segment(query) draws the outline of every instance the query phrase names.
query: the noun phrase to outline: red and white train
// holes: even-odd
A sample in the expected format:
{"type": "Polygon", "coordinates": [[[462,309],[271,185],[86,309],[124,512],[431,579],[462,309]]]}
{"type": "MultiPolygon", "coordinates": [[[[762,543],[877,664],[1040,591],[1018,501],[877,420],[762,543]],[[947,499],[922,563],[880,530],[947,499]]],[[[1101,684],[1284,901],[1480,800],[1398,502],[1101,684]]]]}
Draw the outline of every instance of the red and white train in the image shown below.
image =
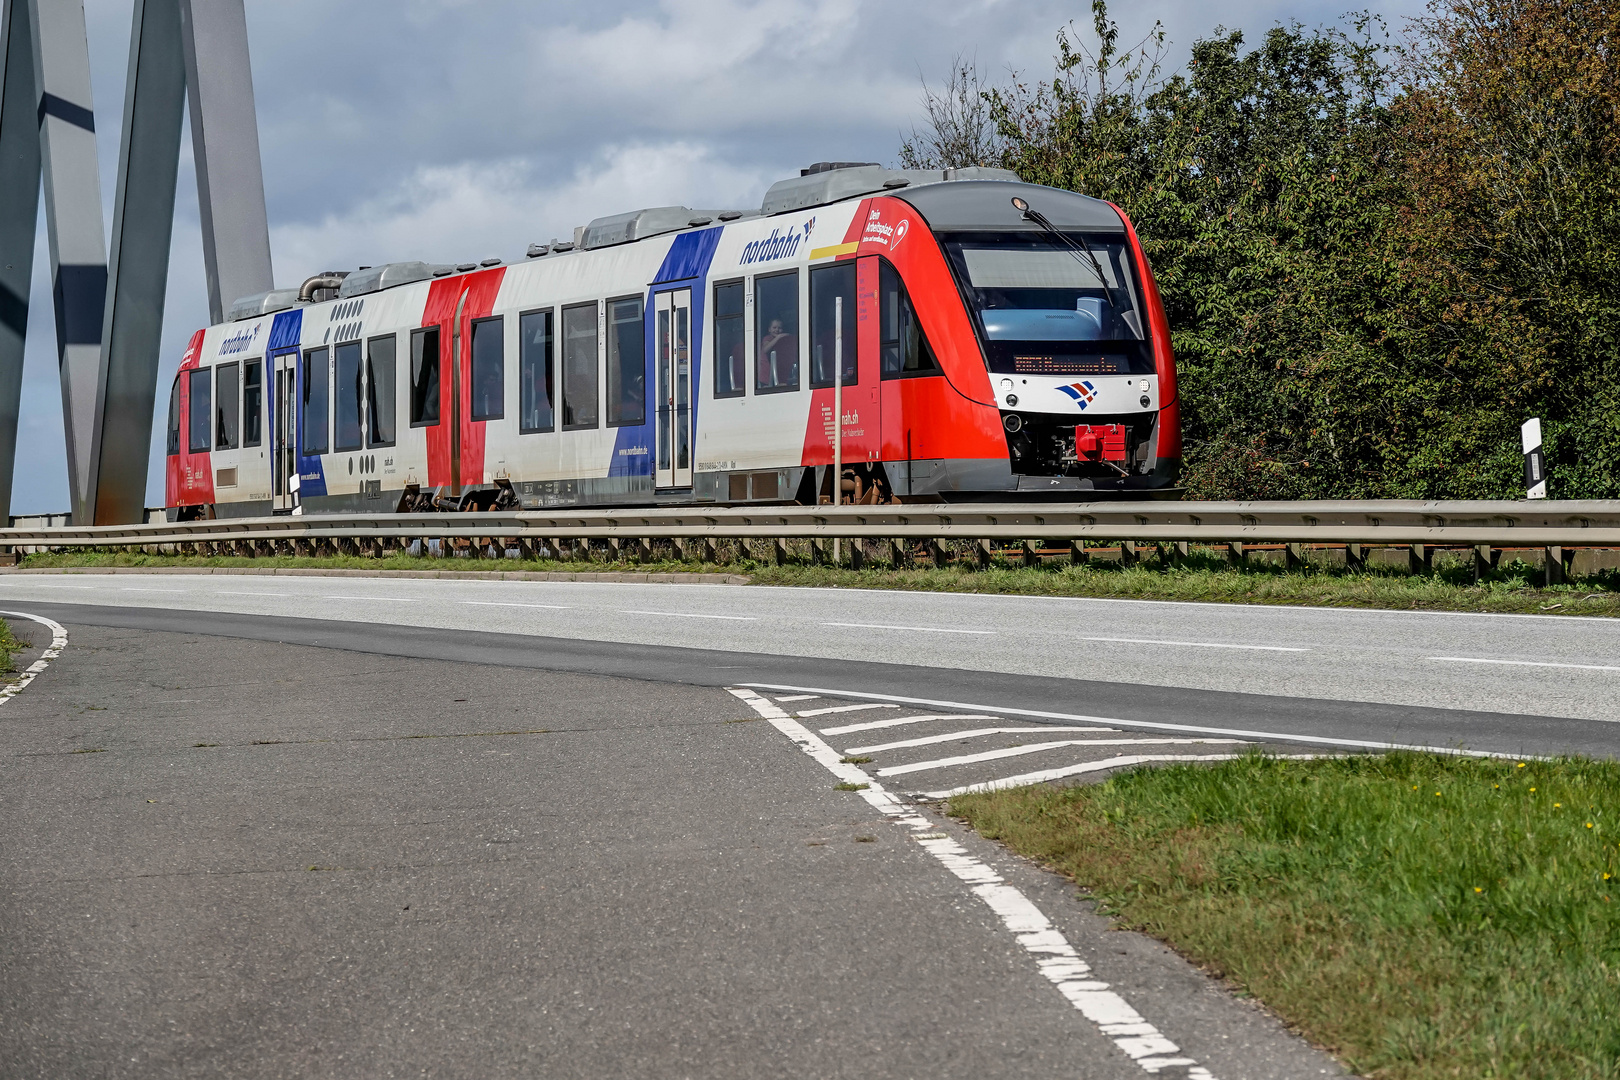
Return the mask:
{"type": "Polygon", "coordinates": [[[511,265],[399,263],[313,277],[301,287],[238,300],[228,322],[194,334],[174,385],[169,409],[166,504],[178,518],[301,512],[692,503],[880,502],[1167,492],[1181,464],[1176,372],[1164,310],[1132,224],[1115,205],[982,168],[923,172],[830,162],[770,187],[760,211],[701,212],[670,206],[599,219],[511,265]]]}

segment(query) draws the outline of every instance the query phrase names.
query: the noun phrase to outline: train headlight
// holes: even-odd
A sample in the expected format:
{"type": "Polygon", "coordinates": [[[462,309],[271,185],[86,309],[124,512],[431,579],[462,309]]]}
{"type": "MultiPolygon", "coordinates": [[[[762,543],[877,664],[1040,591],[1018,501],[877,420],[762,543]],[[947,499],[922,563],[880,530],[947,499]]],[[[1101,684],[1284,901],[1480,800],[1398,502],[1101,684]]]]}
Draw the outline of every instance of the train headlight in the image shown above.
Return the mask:
{"type": "Polygon", "coordinates": [[[1146,394],[1144,394],[1139,398],[1141,407],[1146,408],[1150,407],[1151,403],[1151,398],[1146,394]]]}
{"type": "Polygon", "coordinates": [[[1016,414],[1010,414],[1004,417],[1004,427],[1010,433],[1016,433],[1021,430],[1023,423],[1021,417],[1016,414]]]}
{"type": "Polygon", "coordinates": [[[1015,407],[1018,402],[1018,398],[1016,394],[1011,394],[1007,394],[1005,399],[1006,403],[1009,407],[1015,407]]]}

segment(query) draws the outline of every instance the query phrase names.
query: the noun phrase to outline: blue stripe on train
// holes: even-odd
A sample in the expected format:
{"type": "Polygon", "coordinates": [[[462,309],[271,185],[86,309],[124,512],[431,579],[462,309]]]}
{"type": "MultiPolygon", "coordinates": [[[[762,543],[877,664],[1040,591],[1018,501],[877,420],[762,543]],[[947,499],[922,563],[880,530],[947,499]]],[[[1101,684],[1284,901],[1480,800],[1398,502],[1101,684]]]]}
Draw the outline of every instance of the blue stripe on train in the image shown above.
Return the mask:
{"type": "MultiPolygon", "coordinates": [[[[703,336],[704,291],[701,285],[709,270],[724,227],[716,227],[677,235],[647,294],[645,310],[649,313],[654,309],[654,295],[678,287],[692,288],[690,340],[690,390],[693,433],[691,445],[694,452],[703,336]]],[[[618,429],[609,470],[609,476],[654,476],[656,452],[657,376],[655,346],[655,320],[649,316],[644,322],[647,419],[643,425],[618,429]]]]}
{"type": "MultiPolygon", "coordinates": [[[[267,348],[266,393],[270,400],[270,432],[273,441],[275,428],[274,356],[278,353],[293,352],[300,357],[302,310],[292,310],[275,315],[267,348]]],[[[302,451],[302,408],[300,407],[293,434],[300,478],[299,498],[326,495],[323,466],[319,456],[303,456],[302,451]]],[[[303,366],[301,361],[295,361],[294,368],[297,379],[301,381],[303,366]]],[[[302,386],[295,388],[295,400],[302,403],[302,386]]]]}

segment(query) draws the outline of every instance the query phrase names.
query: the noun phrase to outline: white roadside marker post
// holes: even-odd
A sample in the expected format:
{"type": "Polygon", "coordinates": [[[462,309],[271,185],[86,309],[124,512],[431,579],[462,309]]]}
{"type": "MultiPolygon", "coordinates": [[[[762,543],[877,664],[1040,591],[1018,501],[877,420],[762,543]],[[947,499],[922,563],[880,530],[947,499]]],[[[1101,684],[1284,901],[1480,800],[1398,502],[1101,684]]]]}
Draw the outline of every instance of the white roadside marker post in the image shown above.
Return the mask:
{"type": "Polygon", "coordinates": [[[1544,457],[1542,449],[1542,436],[1539,418],[1532,418],[1524,423],[1521,428],[1521,440],[1524,457],[1524,474],[1527,499],[1543,499],[1547,497],[1547,488],[1544,457]]]}

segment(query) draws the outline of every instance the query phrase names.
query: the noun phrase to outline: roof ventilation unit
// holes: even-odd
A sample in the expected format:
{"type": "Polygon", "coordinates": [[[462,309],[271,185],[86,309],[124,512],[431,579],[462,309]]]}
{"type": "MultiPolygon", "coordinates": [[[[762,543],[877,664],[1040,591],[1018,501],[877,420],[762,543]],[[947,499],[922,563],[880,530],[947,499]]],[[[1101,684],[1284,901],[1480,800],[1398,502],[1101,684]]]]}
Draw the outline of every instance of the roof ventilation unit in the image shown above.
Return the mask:
{"type": "Polygon", "coordinates": [[[226,316],[226,321],[235,322],[253,318],[292,308],[299,303],[298,289],[275,289],[241,298],[233,302],[226,316]]]}
{"type": "Polygon", "coordinates": [[[424,262],[411,261],[385,264],[368,268],[349,274],[338,288],[338,298],[348,298],[368,294],[397,286],[427,279],[433,275],[434,267],[424,262]]]}
{"type": "Polygon", "coordinates": [[[719,212],[694,210],[683,206],[668,206],[638,210],[628,213],[596,218],[585,227],[581,246],[587,249],[603,248],[710,223],[719,212]]]}
{"type": "Polygon", "coordinates": [[[975,167],[941,170],[891,170],[872,164],[823,162],[801,171],[801,175],[776,182],[766,193],[761,209],[764,215],[778,214],[827,204],[858,196],[956,180],[985,180],[1018,181],[1018,176],[1009,170],[975,167]]]}

